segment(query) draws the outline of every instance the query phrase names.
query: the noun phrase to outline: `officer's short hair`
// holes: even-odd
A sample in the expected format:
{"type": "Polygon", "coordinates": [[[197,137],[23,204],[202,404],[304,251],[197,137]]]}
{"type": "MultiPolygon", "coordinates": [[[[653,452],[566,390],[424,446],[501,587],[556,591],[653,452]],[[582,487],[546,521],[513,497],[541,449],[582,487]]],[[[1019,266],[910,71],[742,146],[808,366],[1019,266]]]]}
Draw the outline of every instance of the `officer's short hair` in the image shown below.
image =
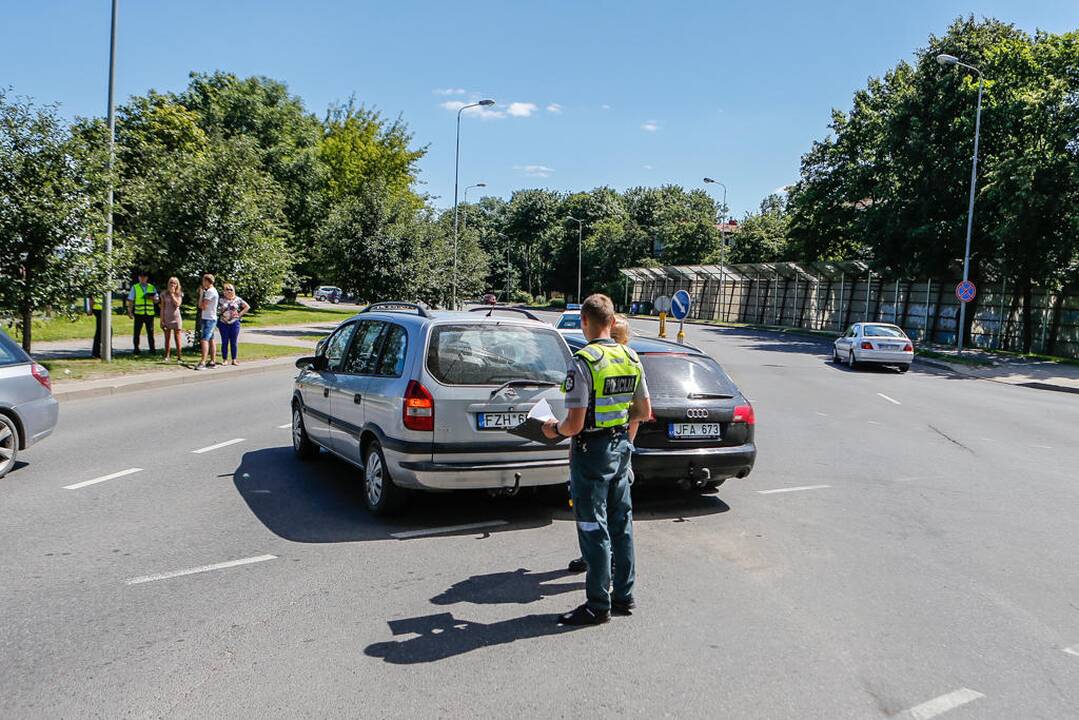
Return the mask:
{"type": "Polygon", "coordinates": [[[613,322],[615,317],[615,309],[613,303],[609,297],[604,294],[596,293],[587,297],[581,307],[581,315],[589,320],[590,325],[596,325],[602,327],[610,326],[613,322]]]}

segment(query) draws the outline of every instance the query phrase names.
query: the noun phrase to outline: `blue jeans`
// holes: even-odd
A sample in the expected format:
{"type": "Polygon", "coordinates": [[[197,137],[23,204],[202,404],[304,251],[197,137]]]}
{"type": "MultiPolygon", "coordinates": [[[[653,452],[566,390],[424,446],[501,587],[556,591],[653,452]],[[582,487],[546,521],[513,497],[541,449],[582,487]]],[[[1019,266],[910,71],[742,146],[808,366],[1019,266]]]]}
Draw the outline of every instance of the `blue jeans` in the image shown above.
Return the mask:
{"type": "Polygon", "coordinates": [[[632,524],[632,506],[629,483],[632,450],[627,435],[601,432],[574,443],[570,463],[571,491],[581,553],[588,566],[585,580],[587,603],[593,610],[610,610],[612,598],[625,602],[632,598],[635,581],[635,566],[632,524]],[[611,571],[612,554],[614,559],[613,589],[609,591],[612,582],[611,571]]]}
{"type": "Polygon", "coordinates": [[[223,361],[232,360],[237,359],[237,351],[238,337],[240,329],[240,322],[227,323],[219,320],[217,324],[221,337],[221,352],[223,361]]]}

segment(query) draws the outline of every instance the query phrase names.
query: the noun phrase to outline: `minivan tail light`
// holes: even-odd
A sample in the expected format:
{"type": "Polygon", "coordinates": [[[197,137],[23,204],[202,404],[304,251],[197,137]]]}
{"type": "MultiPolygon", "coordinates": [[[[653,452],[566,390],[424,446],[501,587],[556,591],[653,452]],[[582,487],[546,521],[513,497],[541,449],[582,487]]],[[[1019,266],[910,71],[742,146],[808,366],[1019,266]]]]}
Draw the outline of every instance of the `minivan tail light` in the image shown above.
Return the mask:
{"type": "Polygon", "coordinates": [[[403,402],[402,417],[404,426],[410,430],[425,431],[434,431],[434,402],[433,397],[430,393],[422,384],[415,380],[411,380],[408,384],[403,402]]]}
{"type": "Polygon", "coordinates": [[[913,352],[913,350],[912,343],[908,342],[903,348],[904,353],[905,352],[913,352]]]}
{"type": "Polygon", "coordinates": [[[863,341],[861,345],[861,349],[866,350],[873,350],[873,347],[871,343],[867,341],[863,341]]]}
{"type": "Polygon", "coordinates": [[[743,422],[749,425],[755,425],[755,414],[751,405],[747,404],[735,406],[733,414],[732,422],[743,422]]]}
{"type": "Polygon", "coordinates": [[[36,363],[31,363],[31,374],[43,387],[51,393],[51,381],[49,371],[43,366],[36,363]]]}

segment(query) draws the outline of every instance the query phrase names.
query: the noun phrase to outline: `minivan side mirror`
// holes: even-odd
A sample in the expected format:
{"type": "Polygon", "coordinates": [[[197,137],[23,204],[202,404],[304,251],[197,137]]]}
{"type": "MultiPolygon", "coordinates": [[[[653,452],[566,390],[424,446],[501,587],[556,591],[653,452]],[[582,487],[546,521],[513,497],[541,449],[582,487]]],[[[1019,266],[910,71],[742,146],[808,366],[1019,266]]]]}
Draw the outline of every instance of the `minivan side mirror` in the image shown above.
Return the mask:
{"type": "Polygon", "coordinates": [[[296,359],[295,366],[299,369],[304,370],[308,369],[318,371],[326,370],[327,364],[326,356],[320,355],[314,356],[307,356],[296,359]]]}

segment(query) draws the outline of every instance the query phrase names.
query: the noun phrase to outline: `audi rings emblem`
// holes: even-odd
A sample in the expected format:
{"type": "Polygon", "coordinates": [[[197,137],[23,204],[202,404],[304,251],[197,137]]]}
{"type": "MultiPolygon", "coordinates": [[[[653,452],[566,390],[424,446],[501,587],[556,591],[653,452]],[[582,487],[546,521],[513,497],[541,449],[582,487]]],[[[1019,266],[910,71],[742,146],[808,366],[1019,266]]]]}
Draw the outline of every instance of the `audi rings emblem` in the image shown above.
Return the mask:
{"type": "Polygon", "coordinates": [[[691,419],[703,419],[708,417],[709,413],[708,409],[698,408],[692,408],[687,410],[687,417],[691,419]]]}

